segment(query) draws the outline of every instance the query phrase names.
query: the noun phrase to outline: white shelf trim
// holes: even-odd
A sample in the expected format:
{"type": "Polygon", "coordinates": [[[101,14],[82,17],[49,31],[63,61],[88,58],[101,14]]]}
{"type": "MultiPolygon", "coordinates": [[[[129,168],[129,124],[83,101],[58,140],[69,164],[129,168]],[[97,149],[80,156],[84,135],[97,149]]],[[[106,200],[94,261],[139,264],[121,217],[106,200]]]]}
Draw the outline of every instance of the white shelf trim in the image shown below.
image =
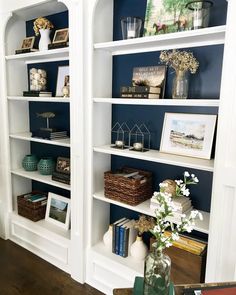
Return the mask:
{"type": "Polygon", "coordinates": [[[38,138],[33,137],[31,136],[31,132],[21,132],[23,133],[10,134],[10,138],[15,139],[17,139],[22,140],[35,142],[47,144],[61,146],[66,147],[70,147],[70,138],[67,138],[55,140],[49,140],[38,138]]]}
{"type": "Polygon", "coordinates": [[[7,96],[8,100],[19,101],[26,101],[43,102],[51,102],[66,103],[70,103],[70,98],[58,97],[34,97],[16,96],[7,96]]]}
{"type": "Polygon", "coordinates": [[[99,43],[94,44],[94,50],[105,50],[110,52],[114,55],[118,55],[136,53],[156,51],[166,49],[166,50],[171,49],[184,48],[206,46],[213,45],[224,44],[225,40],[225,33],[226,27],[225,25],[219,26],[201,29],[195,30],[158,35],[159,36],[152,36],[123,40],[99,43]]]}
{"type": "MultiPolygon", "coordinates": [[[[107,198],[104,195],[104,191],[99,191],[101,192],[96,192],[93,196],[94,198],[104,202],[112,204],[138,212],[147,215],[155,217],[155,215],[154,211],[150,209],[150,199],[147,200],[139,205],[133,206],[123,203],[107,198]]],[[[203,216],[203,220],[197,220],[195,221],[196,225],[194,226],[194,230],[196,230],[200,232],[208,234],[209,232],[209,223],[210,213],[198,210],[201,212],[203,216]]]]}
{"type": "Polygon", "coordinates": [[[69,185],[55,181],[54,182],[51,178],[51,175],[42,175],[37,171],[26,171],[22,169],[15,169],[17,170],[13,170],[10,172],[14,175],[17,175],[22,177],[40,182],[53,186],[67,190],[71,191],[70,185],[69,185]]]}
{"type": "Polygon", "coordinates": [[[120,156],[133,158],[148,161],[156,162],[171,165],[182,166],[180,167],[190,168],[207,171],[212,172],[213,172],[214,166],[214,160],[201,159],[170,154],[160,152],[156,150],[151,150],[141,153],[143,152],[130,151],[129,149],[125,149],[123,150],[110,147],[110,145],[103,145],[105,146],[94,147],[94,151],[97,152],[107,154],[120,156]]]}
{"type": "Polygon", "coordinates": [[[55,244],[55,239],[57,239],[59,245],[62,245],[62,242],[65,246],[69,247],[70,237],[70,230],[67,231],[60,228],[48,222],[44,219],[34,222],[26,218],[19,215],[18,214],[18,213],[14,211],[10,215],[12,221],[16,222],[16,221],[23,226],[30,229],[31,231],[37,233],[35,234],[39,234],[45,238],[48,239],[53,236],[55,238],[54,241],[55,244]]]}
{"type": "Polygon", "coordinates": [[[31,63],[33,60],[33,63],[38,62],[49,62],[57,60],[69,60],[69,47],[65,47],[65,48],[54,49],[50,50],[33,52],[28,53],[18,54],[9,55],[5,56],[5,58],[7,61],[14,60],[24,60],[26,64],[27,63],[31,63]]]}
{"type": "Polygon", "coordinates": [[[93,101],[97,103],[121,104],[128,105],[147,105],[168,106],[194,106],[213,107],[218,107],[219,105],[219,99],[135,99],[115,98],[93,98],[93,101]]]}

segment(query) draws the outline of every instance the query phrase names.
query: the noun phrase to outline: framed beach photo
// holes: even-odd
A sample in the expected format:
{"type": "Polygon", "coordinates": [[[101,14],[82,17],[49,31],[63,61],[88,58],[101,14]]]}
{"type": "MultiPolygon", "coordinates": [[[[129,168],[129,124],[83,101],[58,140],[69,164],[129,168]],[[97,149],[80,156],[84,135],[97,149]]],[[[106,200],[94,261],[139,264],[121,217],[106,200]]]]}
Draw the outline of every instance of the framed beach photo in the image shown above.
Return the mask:
{"type": "Polygon", "coordinates": [[[56,90],[56,96],[59,97],[63,97],[63,89],[61,89],[65,86],[69,86],[70,81],[69,70],[69,66],[59,66],[58,69],[57,79],[56,90]]]}
{"type": "Polygon", "coordinates": [[[69,33],[69,29],[67,28],[63,28],[65,29],[56,30],[54,35],[52,43],[54,44],[63,42],[67,42],[68,41],[69,33]]]}
{"type": "Polygon", "coordinates": [[[21,47],[21,49],[32,49],[34,45],[35,39],[35,38],[33,35],[32,37],[28,37],[23,39],[21,47]]]}
{"type": "Polygon", "coordinates": [[[217,116],[215,115],[192,114],[178,113],[165,113],[164,123],[163,125],[161,143],[160,147],[160,151],[168,153],[200,158],[209,159],[211,158],[211,153],[217,116]]]}
{"type": "Polygon", "coordinates": [[[48,194],[48,199],[46,211],[45,220],[50,222],[66,230],[70,229],[69,228],[70,222],[70,214],[71,208],[70,199],[64,197],[50,192],[48,194]]]}

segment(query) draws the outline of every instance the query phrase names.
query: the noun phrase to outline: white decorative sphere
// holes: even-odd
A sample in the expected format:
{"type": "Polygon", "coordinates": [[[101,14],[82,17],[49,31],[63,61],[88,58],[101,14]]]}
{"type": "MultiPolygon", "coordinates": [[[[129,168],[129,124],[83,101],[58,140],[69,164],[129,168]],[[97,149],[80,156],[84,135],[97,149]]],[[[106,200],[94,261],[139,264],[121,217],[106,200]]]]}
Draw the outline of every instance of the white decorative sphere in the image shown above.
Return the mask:
{"type": "Polygon", "coordinates": [[[31,83],[33,84],[31,85],[37,86],[38,84],[38,80],[34,79],[33,79],[31,83]]]}
{"type": "Polygon", "coordinates": [[[39,79],[39,84],[43,86],[46,85],[46,79],[42,77],[39,79]]]}
{"type": "Polygon", "coordinates": [[[34,79],[39,80],[41,77],[42,76],[38,73],[35,73],[34,75],[34,79]]]}
{"type": "Polygon", "coordinates": [[[30,73],[32,74],[37,73],[37,69],[36,68],[32,68],[31,70],[30,68],[30,73]]]}

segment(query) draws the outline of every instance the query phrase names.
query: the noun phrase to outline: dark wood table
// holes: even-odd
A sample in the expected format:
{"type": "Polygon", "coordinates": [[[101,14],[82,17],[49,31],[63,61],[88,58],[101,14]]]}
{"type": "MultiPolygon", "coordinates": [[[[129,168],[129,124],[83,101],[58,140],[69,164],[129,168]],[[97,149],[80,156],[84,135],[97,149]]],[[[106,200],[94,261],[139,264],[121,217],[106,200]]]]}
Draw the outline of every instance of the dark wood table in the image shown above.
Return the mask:
{"type": "MultiPolygon", "coordinates": [[[[183,293],[183,289],[186,288],[195,288],[211,286],[220,286],[231,285],[236,284],[236,282],[229,282],[225,283],[215,283],[197,284],[179,285],[175,285],[175,295],[182,295],[183,293]]],[[[132,295],[132,288],[123,288],[119,289],[114,289],[113,292],[114,295],[132,295]]]]}

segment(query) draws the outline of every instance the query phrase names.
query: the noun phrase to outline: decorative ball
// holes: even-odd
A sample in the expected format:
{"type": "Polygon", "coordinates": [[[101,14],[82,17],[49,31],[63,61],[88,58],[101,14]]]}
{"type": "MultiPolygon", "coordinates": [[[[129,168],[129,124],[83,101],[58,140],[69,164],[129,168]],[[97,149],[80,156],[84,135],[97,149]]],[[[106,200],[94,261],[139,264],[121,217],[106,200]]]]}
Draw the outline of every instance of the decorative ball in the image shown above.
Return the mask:
{"type": "Polygon", "coordinates": [[[32,81],[32,85],[36,86],[37,84],[38,86],[38,80],[34,79],[32,81]]]}
{"type": "Polygon", "coordinates": [[[42,76],[41,77],[45,78],[46,76],[46,71],[42,69],[38,69],[38,73],[42,76]]]}
{"type": "Polygon", "coordinates": [[[39,83],[44,86],[45,84],[46,86],[46,79],[42,77],[39,79],[39,83]]]}
{"type": "Polygon", "coordinates": [[[168,185],[168,186],[163,188],[163,191],[172,195],[172,197],[175,197],[176,195],[176,185],[175,181],[170,179],[167,179],[162,182],[163,183],[167,183],[168,185]]]}
{"type": "Polygon", "coordinates": [[[30,68],[30,74],[34,74],[37,73],[37,69],[36,68],[32,68],[31,70],[30,68]]]}
{"type": "Polygon", "coordinates": [[[39,80],[41,76],[39,73],[35,73],[34,75],[34,79],[39,80]]]}

